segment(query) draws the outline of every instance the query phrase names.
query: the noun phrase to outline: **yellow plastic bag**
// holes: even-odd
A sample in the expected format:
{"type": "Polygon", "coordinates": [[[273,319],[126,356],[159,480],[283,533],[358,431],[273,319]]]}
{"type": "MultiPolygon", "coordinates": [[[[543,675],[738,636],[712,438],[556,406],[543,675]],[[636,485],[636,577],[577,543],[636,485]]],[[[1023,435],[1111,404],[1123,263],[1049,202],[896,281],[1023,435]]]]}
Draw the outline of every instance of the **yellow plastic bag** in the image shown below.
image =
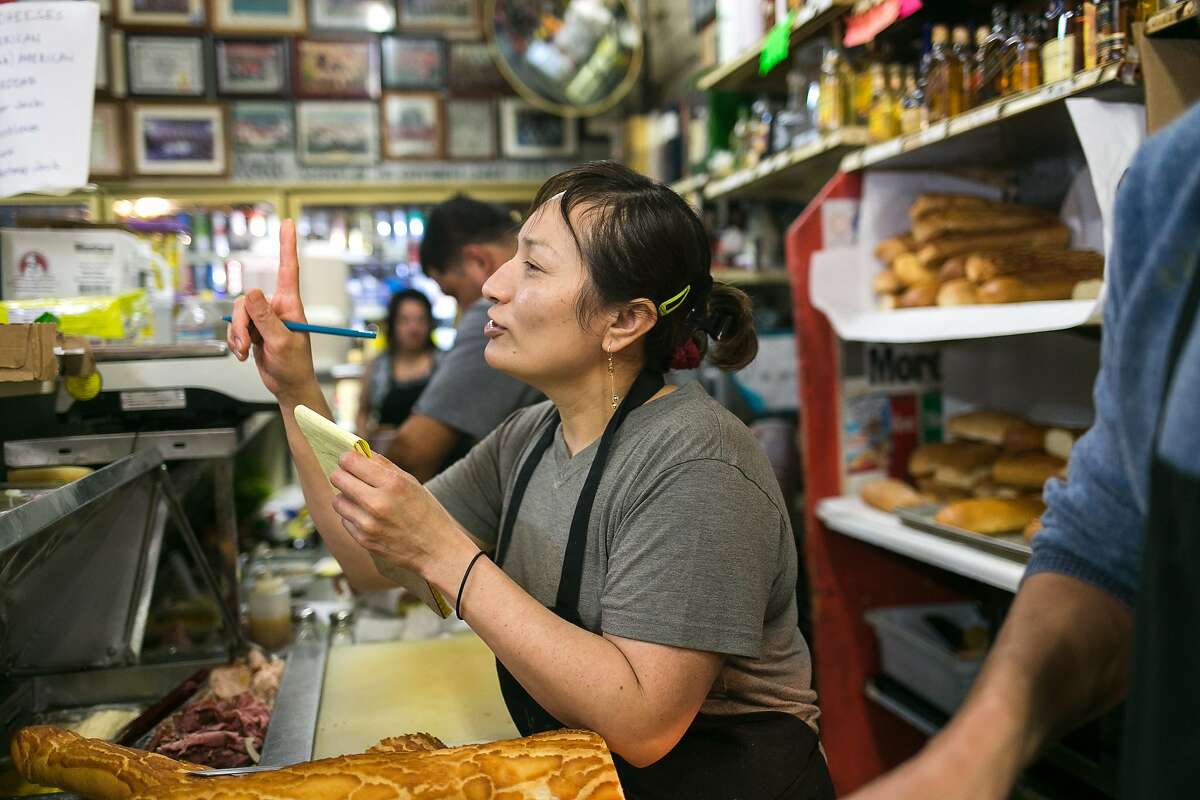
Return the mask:
{"type": "Polygon", "coordinates": [[[131,341],[144,333],[147,326],[152,325],[152,317],[145,291],[141,289],[114,296],[85,296],[69,298],[48,298],[14,301],[0,301],[0,323],[31,323],[47,311],[59,319],[59,331],[65,335],[83,336],[92,339],[111,341],[131,341]]]}

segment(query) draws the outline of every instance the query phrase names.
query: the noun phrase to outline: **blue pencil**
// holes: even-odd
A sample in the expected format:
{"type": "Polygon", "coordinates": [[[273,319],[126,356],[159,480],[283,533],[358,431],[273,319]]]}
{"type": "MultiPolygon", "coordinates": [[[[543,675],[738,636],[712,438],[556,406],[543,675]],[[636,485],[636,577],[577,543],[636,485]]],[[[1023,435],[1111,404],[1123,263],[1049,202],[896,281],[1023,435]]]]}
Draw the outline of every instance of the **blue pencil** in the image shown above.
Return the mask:
{"type": "MultiPolygon", "coordinates": [[[[365,331],[316,325],[284,321],[285,327],[289,330],[297,332],[304,332],[354,338],[375,339],[377,334],[372,331],[365,331]]],[[[232,322],[232,316],[226,315],[221,318],[228,323],[232,322]]]]}

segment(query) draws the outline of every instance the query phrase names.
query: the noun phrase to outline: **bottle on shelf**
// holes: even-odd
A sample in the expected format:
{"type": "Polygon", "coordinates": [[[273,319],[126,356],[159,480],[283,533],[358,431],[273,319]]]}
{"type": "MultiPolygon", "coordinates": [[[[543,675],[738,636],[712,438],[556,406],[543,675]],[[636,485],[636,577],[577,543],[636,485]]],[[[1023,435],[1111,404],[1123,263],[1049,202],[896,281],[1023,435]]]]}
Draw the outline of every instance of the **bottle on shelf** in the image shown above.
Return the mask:
{"type": "Polygon", "coordinates": [[[879,63],[872,58],[870,52],[860,65],[854,75],[851,104],[852,104],[853,124],[861,126],[867,125],[874,96],[874,68],[879,63]]]}
{"type": "Polygon", "coordinates": [[[748,108],[744,106],[738,109],[737,119],[730,137],[730,145],[734,159],[734,170],[742,169],[747,164],[749,143],[750,112],[748,108]]]}
{"type": "Polygon", "coordinates": [[[1084,0],[1082,5],[1081,40],[1081,59],[1085,70],[1094,69],[1098,64],[1098,29],[1097,22],[1098,4],[1090,0],[1084,0]]]}
{"type": "Polygon", "coordinates": [[[1096,65],[1100,66],[1121,61],[1125,56],[1131,30],[1128,23],[1129,17],[1125,12],[1130,6],[1115,0],[1102,0],[1096,4],[1096,65]]]}
{"type": "Polygon", "coordinates": [[[1010,42],[1016,42],[1008,51],[1009,74],[1008,85],[1009,93],[1025,92],[1034,89],[1041,84],[1040,53],[1040,46],[1033,18],[1028,19],[1019,16],[1016,21],[1014,34],[1010,42]]]}
{"type": "Polygon", "coordinates": [[[1007,12],[1003,5],[997,3],[992,10],[992,26],[987,36],[977,50],[974,83],[976,90],[976,104],[981,104],[1002,96],[1005,92],[1007,81],[1004,58],[1005,45],[1009,38],[1009,33],[1006,27],[1007,12]]]}
{"type": "Polygon", "coordinates": [[[747,166],[754,167],[770,153],[771,131],[774,119],[774,113],[767,98],[763,96],[754,102],[751,108],[748,130],[747,166]]]}
{"type": "Polygon", "coordinates": [[[893,128],[896,136],[901,133],[902,101],[905,93],[904,80],[904,67],[898,63],[888,64],[887,77],[889,90],[892,102],[893,128]]]}
{"type": "Polygon", "coordinates": [[[816,127],[807,102],[810,83],[798,60],[786,77],[789,93],[786,107],[776,115],[773,137],[773,150],[778,151],[803,145],[816,136],[816,127]]]}
{"type": "Polygon", "coordinates": [[[991,30],[987,25],[981,25],[976,29],[974,43],[975,47],[969,63],[964,66],[967,77],[966,82],[967,106],[974,107],[981,103],[979,82],[981,79],[981,71],[979,67],[979,57],[991,30]]]}
{"type": "Polygon", "coordinates": [[[925,89],[929,123],[937,122],[962,112],[963,108],[962,75],[961,66],[950,47],[948,26],[943,25],[933,26],[925,89]]]}
{"type": "Polygon", "coordinates": [[[852,118],[850,106],[851,71],[840,49],[832,45],[826,51],[821,70],[819,106],[819,127],[822,132],[832,132],[847,126],[852,118]]]}
{"type": "Polygon", "coordinates": [[[898,120],[895,108],[895,99],[890,90],[884,65],[878,64],[872,66],[872,78],[873,94],[868,117],[868,135],[871,142],[879,142],[893,138],[899,134],[898,120]]]}
{"type": "Polygon", "coordinates": [[[1061,0],[1052,0],[1045,15],[1046,38],[1041,49],[1043,83],[1051,83],[1067,79],[1083,68],[1082,27],[1082,12],[1080,3],[1061,0]]]}
{"type": "Polygon", "coordinates": [[[901,103],[900,122],[901,134],[907,134],[915,133],[924,127],[925,105],[923,92],[918,81],[915,68],[909,65],[905,70],[904,81],[904,93],[901,103]]]}
{"type": "Polygon", "coordinates": [[[962,111],[967,110],[973,106],[972,78],[974,59],[974,52],[972,48],[969,28],[965,26],[956,26],[952,32],[952,51],[957,61],[960,74],[959,80],[962,111]]]}

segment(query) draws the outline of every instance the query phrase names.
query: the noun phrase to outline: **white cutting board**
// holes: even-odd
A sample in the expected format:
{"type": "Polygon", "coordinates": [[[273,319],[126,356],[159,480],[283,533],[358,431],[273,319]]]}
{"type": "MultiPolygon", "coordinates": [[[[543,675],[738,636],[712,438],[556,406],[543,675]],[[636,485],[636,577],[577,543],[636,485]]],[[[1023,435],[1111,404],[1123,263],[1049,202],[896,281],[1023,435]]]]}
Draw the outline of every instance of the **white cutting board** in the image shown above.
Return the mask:
{"type": "Polygon", "coordinates": [[[322,758],[363,752],[385,737],[426,731],[450,746],[515,738],[519,736],[502,701],[492,653],[475,634],[466,633],[432,640],[394,642],[335,647],[330,650],[317,725],[313,758],[322,758]]]}

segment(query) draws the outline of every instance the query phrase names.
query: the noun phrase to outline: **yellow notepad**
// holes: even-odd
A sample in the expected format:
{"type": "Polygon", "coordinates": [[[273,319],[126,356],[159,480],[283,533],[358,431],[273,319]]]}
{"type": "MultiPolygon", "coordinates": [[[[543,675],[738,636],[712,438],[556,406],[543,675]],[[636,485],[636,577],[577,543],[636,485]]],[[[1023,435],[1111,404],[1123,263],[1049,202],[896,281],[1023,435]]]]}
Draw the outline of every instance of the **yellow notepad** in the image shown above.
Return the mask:
{"type": "MultiPolygon", "coordinates": [[[[337,425],[323,416],[300,404],[295,409],[295,418],[298,426],[313,450],[327,479],[338,467],[341,456],[353,450],[368,458],[372,457],[371,449],[365,440],[337,425]]],[[[439,592],[417,574],[394,566],[387,573],[387,577],[395,581],[426,604],[443,618],[449,617],[451,609],[439,592]]]]}

